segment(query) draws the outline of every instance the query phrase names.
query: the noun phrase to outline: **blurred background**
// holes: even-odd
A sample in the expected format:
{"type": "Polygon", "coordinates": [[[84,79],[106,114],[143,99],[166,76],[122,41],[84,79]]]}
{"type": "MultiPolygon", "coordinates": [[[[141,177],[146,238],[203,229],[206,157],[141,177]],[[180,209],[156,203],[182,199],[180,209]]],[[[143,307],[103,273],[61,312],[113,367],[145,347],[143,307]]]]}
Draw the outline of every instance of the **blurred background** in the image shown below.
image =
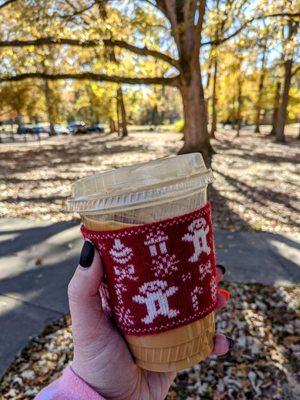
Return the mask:
{"type": "Polygon", "coordinates": [[[72,343],[65,288],[76,264],[81,244],[78,229],[78,217],[64,211],[71,184],[75,180],[93,173],[181,153],[201,152],[207,165],[213,168],[215,180],[208,193],[213,206],[218,260],[227,265],[226,286],[233,296],[229,308],[218,317],[219,329],[236,339],[235,351],[223,361],[211,360],[179,375],[168,395],[169,399],[297,399],[300,394],[297,379],[299,347],[299,242],[300,81],[299,40],[300,4],[298,0],[110,0],[0,0],[0,264],[0,339],[0,392],[4,399],[32,399],[39,389],[60,374],[62,369],[72,358],[72,343]]]}

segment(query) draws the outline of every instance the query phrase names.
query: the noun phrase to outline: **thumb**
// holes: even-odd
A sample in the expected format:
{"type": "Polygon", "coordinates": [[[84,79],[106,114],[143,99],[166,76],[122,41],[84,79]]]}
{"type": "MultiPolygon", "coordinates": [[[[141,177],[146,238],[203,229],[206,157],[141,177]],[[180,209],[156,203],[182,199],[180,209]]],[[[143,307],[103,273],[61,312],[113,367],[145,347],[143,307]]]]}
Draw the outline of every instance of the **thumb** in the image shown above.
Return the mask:
{"type": "Polygon", "coordinates": [[[72,321],[72,329],[75,348],[77,341],[82,342],[90,339],[99,329],[99,324],[101,323],[107,324],[107,318],[102,309],[101,298],[99,292],[99,288],[103,275],[103,269],[99,253],[98,252],[90,241],[85,241],[81,253],[80,262],[68,287],[68,293],[69,303],[72,321]]]}

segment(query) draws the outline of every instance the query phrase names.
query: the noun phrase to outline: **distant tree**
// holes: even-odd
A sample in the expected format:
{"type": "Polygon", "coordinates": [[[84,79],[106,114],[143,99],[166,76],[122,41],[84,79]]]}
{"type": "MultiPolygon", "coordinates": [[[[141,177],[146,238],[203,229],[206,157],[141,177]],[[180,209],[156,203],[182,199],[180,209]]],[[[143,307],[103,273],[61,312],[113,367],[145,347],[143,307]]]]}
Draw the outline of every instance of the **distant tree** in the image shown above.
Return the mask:
{"type": "Polygon", "coordinates": [[[120,85],[117,90],[117,102],[116,100],[117,105],[118,125],[119,136],[124,137],[128,136],[127,121],[127,117],[124,99],[123,92],[121,85],[120,85]]]}
{"type": "Polygon", "coordinates": [[[278,114],[280,102],[280,95],[281,83],[278,78],[278,80],[276,82],[275,87],[273,104],[272,121],[272,127],[270,133],[271,136],[275,136],[276,134],[276,127],[278,118],[278,114]]]}
{"type": "MultiPolygon", "coordinates": [[[[292,76],[295,74],[295,70],[293,74],[293,59],[295,47],[293,40],[299,28],[299,22],[288,21],[287,30],[287,36],[283,43],[283,48],[285,56],[284,67],[284,79],[282,93],[279,110],[278,111],[278,117],[276,125],[276,141],[281,142],[285,142],[285,134],[284,130],[286,122],[287,116],[287,110],[289,98],[289,94],[291,83],[292,76]]],[[[285,28],[283,32],[285,34],[285,28]]]]}
{"type": "Polygon", "coordinates": [[[262,101],[266,71],[267,48],[267,40],[263,39],[260,45],[261,51],[262,52],[261,59],[261,64],[259,74],[259,81],[257,95],[257,99],[255,107],[255,125],[254,132],[256,133],[260,133],[261,112],[262,106],[262,101]]]}
{"type": "MultiPolygon", "coordinates": [[[[123,2],[104,0],[76,0],[72,1],[54,0],[17,0],[1,8],[0,19],[2,30],[0,45],[3,49],[17,49],[8,57],[5,50],[2,54],[3,66],[0,73],[0,82],[13,81],[34,78],[51,81],[65,79],[131,84],[159,85],[177,88],[181,95],[184,119],[184,145],[180,153],[200,151],[209,164],[213,152],[208,131],[201,65],[204,46],[220,46],[241,34],[257,21],[272,18],[296,18],[295,1],[291,1],[292,6],[284,8],[275,6],[266,0],[259,1],[256,9],[249,0],[220,0],[220,13],[225,15],[219,20],[224,29],[213,41],[209,32],[214,31],[215,25],[210,26],[209,12],[216,2],[201,0],[133,0],[124,6],[123,2]],[[48,45],[56,48],[55,60],[46,71],[42,70],[37,48],[44,50],[48,45]],[[116,53],[117,63],[108,59],[107,55],[113,49],[116,53]],[[20,63],[19,56],[25,51],[27,56],[25,62],[20,63]],[[155,66],[158,62],[162,73],[157,74],[155,66]]],[[[214,71],[217,83],[218,64],[214,71]]],[[[215,107],[217,97],[215,90],[215,107]]]]}

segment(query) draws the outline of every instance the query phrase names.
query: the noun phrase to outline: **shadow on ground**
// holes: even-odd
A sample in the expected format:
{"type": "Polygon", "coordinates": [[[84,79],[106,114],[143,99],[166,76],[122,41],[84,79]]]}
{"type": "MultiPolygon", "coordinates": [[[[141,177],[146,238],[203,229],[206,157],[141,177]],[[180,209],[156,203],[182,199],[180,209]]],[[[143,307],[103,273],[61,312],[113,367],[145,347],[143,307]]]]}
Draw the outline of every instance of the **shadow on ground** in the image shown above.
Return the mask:
{"type": "MultiPolygon", "coordinates": [[[[1,256],[0,261],[0,345],[1,349],[0,362],[0,375],[9,365],[17,353],[27,342],[29,337],[36,335],[42,330],[45,325],[55,320],[60,316],[68,312],[67,291],[67,286],[77,264],[82,243],[78,222],[44,223],[15,219],[13,220],[1,220],[0,229],[1,256]]],[[[215,234],[216,240],[216,249],[218,262],[226,265],[227,271],[226,276],[228,280],[244,282],[257,282],[265,284],[288,284],[300,282],[300,273],[297,258],[299,254],[299,245],[296,240],[286,236],[261,232],[257,233],[247,231],[241,232],[230,232],[218,229],[215,234]]],[[[227,216],[234,217],[229,209],[227,216]]]]}

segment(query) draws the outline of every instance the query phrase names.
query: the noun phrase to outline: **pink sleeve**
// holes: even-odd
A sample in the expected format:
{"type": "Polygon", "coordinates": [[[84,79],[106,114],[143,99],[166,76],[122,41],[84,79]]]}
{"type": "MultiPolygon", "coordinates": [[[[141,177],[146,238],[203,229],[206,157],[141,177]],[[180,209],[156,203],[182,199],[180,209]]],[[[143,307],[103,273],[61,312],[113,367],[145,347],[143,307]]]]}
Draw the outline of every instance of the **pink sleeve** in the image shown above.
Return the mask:
{"type": "Polygon", "coordinates": [[[86,383],[74,373],[70,367],[67,367],[64,371],[63,375],[59,378],[46,387],[36,396],[35,400],[106,400],[99,395],[86,383]]]}

